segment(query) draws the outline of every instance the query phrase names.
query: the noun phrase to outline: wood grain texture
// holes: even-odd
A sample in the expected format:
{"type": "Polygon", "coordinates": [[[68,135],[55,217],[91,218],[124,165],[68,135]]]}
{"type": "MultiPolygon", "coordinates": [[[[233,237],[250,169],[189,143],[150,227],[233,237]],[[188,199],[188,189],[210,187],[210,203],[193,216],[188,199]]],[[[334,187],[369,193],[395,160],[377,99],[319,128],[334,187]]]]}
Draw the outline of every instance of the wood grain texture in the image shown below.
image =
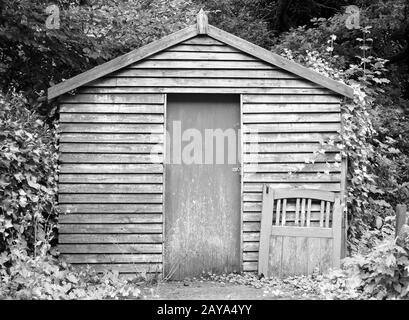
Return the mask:
{"type": "Polygon", "coordinates": [[[161,183],[155,184],[97,184],[91,184],[87,183],[79,184],[67,184],[59,183],[58,190],[59,194],[69,193],[80,194],[88,193],[99,194],[99,193],[104,194],[132,194],[145,193],[143,194],[152,193],[162,193],[163,187],[161,183]]]}
{"type": "Polygon", "coordinates": [[[101,214],[97,213],[91,214],[78,214],[67,214],[59,216],[59,222],[64,224],[87,223],[144,223],[162,223],[163,221],[162,214],[156,213],[137,213],[125,214],[121,213],[107,214],[101,214]]]}
{"type": "Polygon", "coordinates": [[[92,264],[87,264],[79,263],[72,266],[79,269],[84,268],[90,267],[98,272],[103,272],[107,270],[114,270],[122,274],[128,274],[132,275],[139,274],[147,274],[160,275],[162,271],[162,263],[112,263],[106,264],[102,263],[92,264]]]}
{"type": "Polygon", "coordinates": [[[152,254],[162,254],[162,244],[61,244],[57,247],[59,251],[64,254],[105,254],[109,253],[136,254],[143,254],[147,253],[152,254]]]}
{"type": "Polygon", "coordinates": [[[162,262],[162,254],[100,254],[70,254],[66,253],[68,254],[64,254],[64,258],[68,263],[77,264],[116,263],[158,263],[162,262]]]}
{"type": "Polygon", "coordinates": [[[263,188],[263,204],[261,222],[262,228],[262,232],[260,236],[260,244],[258,264],[258,270],[259,274],[264,274],[266,277],[268,273],[269,253],[269,246],[270,242],[269,240],[271,232],[272,218],[273,210],[274,194],[271,188],[270,189],[266,184],[263,188]]]}
{"type": "Polygon", "coordinates": [[[128,53],[83,73],[54,86],[48,89],[48,99],[50,100],[60,95],[83,85],[93,80],[105,75],[113,72],[127,65],[131,64],[148,56],[172,46],[185,40],[187,40],[197,35],[196,26],[191,26],[186,28],[140,48],[132,51],[128,53]]]}
{"type": "Polygon", "coordinates": [[[149,56],[151,60],[160,60],[164,59],[181,60],[203,60],[220,59],[230,61],[242,61],[259,59],[296,74],[311,81],[345,96],[352,97],[352,89],[345,85],[323,76],[297,64],[230,34],[211,26],[208,31],[210,36],[218,39],[241,51],[240,53],[230,49],[225,52],[219,52],[223,46],[216,45],[212,47],[208,46],[206,51],[198,49],[191,51],[187,49],[193,44],[186,44],[178,50],[172,49],[168,51],[163,50],[196,35],[195,25],[187,28],[141,48],[133,51],[95,68],[68,80],[49,89],[48,94],[50,100],[60,95],[96,79],[120,69],[149,56]],[[214,57],[216,52],[218,58],[214,57]]]}
{"type": "MultiPolygon", "coordinates": [[[[205,272],[227,273],[240,270],[240,185],[239,174],[231,170],[239,164],[236,162],[229,164],[225,162],[220,164],[200,164],[174,163],[173,161],[166,165],[165,226],[165,275],[169,275],[173,279],[182,279],[186,277],[198,276],[205,272]]],[[[187,129],[194,128],[204,135],[205,130],[219,128],[223,130],[234,128],[240,118],[238,97],[227,95],[223,96],[217,95],[198,96],[192,95],[172,95],[167,98],[167,127],[171,137],[174,129],[172,125],[173,121],[181,121],[181,128],[182,132],[187,129]]],[[[172,159],[176,149],[172,149],[168,159],[172,159]]]]}
{"type": "Polygon", "coordinates": [[[163,207],[161,204],[62,204],[59,206],[63,213],[124,213],[162,213],[163,207]]]}
{"type": "Polygon", "coordinates": [[[162,224],[127,224],[123,223],[107,224],[97,224],[93,223],[91,224],[61,224],[59,229],[60,235],[65,233],[70,234],[105,234],[109,233],[128,234],[141,234],[158,233],[162,233],[162,224]]]}
{"type": "MultiPolygon", "coordinates": [[[[279,189],[274,191],[276,223],[272,225],[271,220],[268,226],[269,236],[267,245],[263,236],[265,226],[261,225],[260,232],[255,228],[248,229],[249,233],[243,241],[252,242],[252,246],[246,246],[248,251],[252,250],[252,255],[245,255],[246,263],[251,263],[257,248],[254,244],[259,240],[259,248],[268,247],[267,252],[270,256],[266,274],[276,276],[306,275],[312,273],[316,270],[324,272],[333,267],[339,267],[341,252],[341,226],[342,218],[340,200],[335,194],[326,191],[286,189],[279,189]],[[292,225],[286,211],[286,219],[280,225],[279,220],[284,202],[295,198],[295,221],[292,225]],[[331,227],[323,227],[324,203],[333,203],[331,227]],[[296,222],[300,218],[301,224],[296,222]]],[[[252,213],[251,224],[255,225],[260,218],[252,213]]],[[[258,262],[262,261],[264,253],[260,251],[258,262]]],[[[263,192],[263,202],[270,201],[263,192]]],[[[294,210],[292,206],[285,203],[286,209],[294,210]]],[[[263,216],[267,212],[261,212],[261,219],[263,222],[263,216]]],[[[247,270],[251,269],[254,265],[247,265],[247,270]]],[[[269,215],[274,211],[271,207],[269,215]]]]}
{"type": "MultiPolygon", "coordinates": [[[[317,83],[295,72],[253,57],[251,53],[209,37],[191,37],[180,43],[167,44],[166,50],[134,61],[128,60],[125,66],[86,82],[85,86],[80,87],[76,95],[65,95],[61,97],[60,113],[61,169],[59,188],[61,207],[68,215],[61,220],[71,231],[106,232],[111,225],[119,234],[109,234],[110,238],[135,235],[123,232],[138,230],[144,232],[138,225],[161,223],[163,218],[163,199],[159,196],[164,190],[163,183],[164,141],[165,123],[164,93],[230,93],[243,94],[242,113],[244,151],[243,160],[243,220],[242,225],[243,270],[257,271],[260,230],[262,185],[267,182],[274,188],[312,188],[339,192],[342,186],[341,169],[335,165],[329,168],[326,163],[334,164],[339,163],[336,150],[314,157],[314,164],[305,164],[322,142],[329,139],[339,139],[340,121],[340,97],[321,83],[317,83]],[[316,175],[328,170],[329,176],[316,175]],[[288,177],[288,171],[297,171],[292,176],[288,177]],[[120,224],[134,227],[121,229],[120,224]],[[85,225],[100,225],[97,229],[85,225]],[[149,156],[152,149],[158,154],[149,156]]],[[[292,227],[296,220],[294,205],[288,203],[279,223],[292,227]]],[[[320,223],[320,209],[313,203],[309,212],[307,202],[305,219],[313,227],[320,223]]],[[[67,234],[61,236],[94,236],[101,241],[104,233],[67,234]]],[[[296,239],[295,252],[306,244],[296,239]]],[[[120,253],[103,251],[107,254],[120,253]]]]}
{"type": "Polygon", "coordinates": [[[111,133],[66,133],[64,132],[60,134],[60,142],[62,143],[66,142],[79,143],[94,143],[98,144],[105,143],[150,143],[155,144],[164,142],[164,135],[160,133],[135,134],[133,133],[117,133],[119,134],[111,133]]]}
{"type": "Polygon", "coordinates": [[[185,93],[208,94],[260,94],[283,95],[289,97],[293,95],[305,95],[328,94],[327,90],[313,87],[309,88],[277,87],[233,87],[211,86],[212,82],[207,81],[208,87],[201,87],[197,86],[193,87],[185,86],[163,87],[159,86],[154,87],[150,86],[136,86],[136,82],[131,82],[129,86],[110,86],[106,87],[102,86],[89,86],[79,89],[79,94],[124,94],[122,93],[133,94],[147,93],[154,94],[159,93],[166,94],[185,93]]]}
{"type": "Polygon", "coordinates": [[[210,25],[209,28],[208,35],[231,46],[248,53],[260,59],[268,62],[283,69],[294,73],[298,75],[321,85],[347,97],[352,98],[353,96],[353,89],[350,87],[340,82],[331,79],[309,69],[262,48],[249,42],[210,25]]]}
{"type": "Polygon", "coordinates": [[[99,244],[103,243],[110,244],[115,244],[126,243],[130,244],[139,243],[143,244],[148,243],[162,243],[162,234],[60,234],[59,237],[59,244],[99,244]]]}

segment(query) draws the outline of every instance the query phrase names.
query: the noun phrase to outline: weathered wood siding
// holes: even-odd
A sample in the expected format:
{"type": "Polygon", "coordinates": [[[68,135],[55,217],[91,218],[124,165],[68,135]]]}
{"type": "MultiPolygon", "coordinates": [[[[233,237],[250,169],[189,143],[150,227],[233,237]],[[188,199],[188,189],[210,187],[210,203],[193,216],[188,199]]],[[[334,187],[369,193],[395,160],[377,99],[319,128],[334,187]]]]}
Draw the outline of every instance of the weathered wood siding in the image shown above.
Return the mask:
{"type": "Polygon", "coordinates": [[[61,217],[60,248],[68,261],[79,264],[93,263],[99,268],[114,267],[123,272],[162,271],[163,209],[163,155],[152,164],[149,154],[153,146],[161,155],[164,141],[165,93],[231,93],[242,94],[243,158],[243,206],[243,271],[255,271],[257,267],[258,243],[260,221],[262,184],[268,182],[278,187],[301,186],[336,191],[340,191],[340,172],[336,169],[327,176],[317,177],[317,172],[325,170],[325,162],[335,162],[335,153],[331,152],[319,157],[316,162],[289,176],[288,172],[303,164],[306,157],[319,147],[319,141],[340,130],[340,115],[339,98],[327,89],[266,63],[206,36],[198,36],[79,88],[75,95],[64,95],[60,107],[61,130],[60,159],[61,165],[59,197],[61,208],[68,214],[61,217]],[[248,130],[259,130],[262,139],[256,154],[252,142],[256,136],[248,130]]]}
{"type": "Polygon", "coordinates": [[[74,96],[65,96],[60,105],[60,157],[59,198],[60,208],[67,214],[60,217],[59,247],[65,258],[73,264],[92,264],[96,269],[113,268],[125,273],[142,272],[160,272],[162,268],[163,173],[164,111],[164,94],[137,94],[121,95],[97,94],[79,94],[74,96]],[[153,164],[150,153],[154,147],[158,154],[153,164]]]}
{"type": "MultiPolygon", "coordinates": [[[[321,143],[332,136],[336,141],[341,124],[339,98],[329,95],[281,95],[249,94],[242,97],[243,149],[244,149],[243,162],[243,271],[257,271],[258,251],[259,244],[262,201],[262,187],[265,182],[274,187],[281,188],[299,187],[319,189],[328,191],[341,192],[341,168],[338,151],[327,146],[324,148],[328,150],[325,154],[313,154],[323,148],[321,143]],[[305,164],[306,159],[314,160],[314,163],[305,164]]],[[[290,224],[294,219],[295,207],[288,206],[287,211],[287,220],[290,224]]],[[[312,223],[318,222],[320,208],[313,206],[312,211],[312,223]]]]}

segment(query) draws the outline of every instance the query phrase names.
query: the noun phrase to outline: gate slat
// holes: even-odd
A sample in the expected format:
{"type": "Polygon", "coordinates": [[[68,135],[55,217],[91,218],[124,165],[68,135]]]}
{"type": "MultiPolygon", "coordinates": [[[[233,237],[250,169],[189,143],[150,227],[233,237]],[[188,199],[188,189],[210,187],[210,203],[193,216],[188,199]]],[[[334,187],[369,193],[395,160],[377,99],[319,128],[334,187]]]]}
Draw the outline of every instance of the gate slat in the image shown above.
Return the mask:
{"type": "Polygon", "coordinates": [[[322,200],[321,202],[320,215],[320,227],[323,227],[324,225],[324,215],[325,201],[322,200]]]}
{"type": "Polygon", "coordinates": [[[263,191],[263,196],[262,213],[260,231],[259,259],[258,264],[258,272],[261,274],[267,275],[268,271],[268,263],[270,238],[272,225],[273,211],[273,201],[274,201],[272,189],[265,185],[264,184],[263,191]]]}
{"type": "Polygon", "coordinates": [[[310,199],[308,199],[307,206],[307,221],[306,226],[308,227],[310,226],[311,214],[311,204],[312,200],[310,199]]]}
{"type": "Polygon", "coordinates": [[[287,199],[283,199],[282,217],[282,226],[285,226],[286,222],[286,213],[287,199]]]}
{"type": "Polygon", "coordinates": [[[325,222],[325,227],[328,228],[329,226],[330,213],[330,209],[331,203],[330,202],[326,202],[326,207],[325,222]]]}
{"type": "Polygon", "coordinates": [[[282,200],[277,200],[276,215],[276,223],[275,223],[277,227],[279,225],[280,217],[281,201],[282,200]]]}
{"type": "Polygon", "coordinates": [[[305,210],[306,200],[304,197],[301,202],[301,227],[304,227],[305,223],[305,210]]]}
{"type": "Polygon", "coordinates": [[[299,224],[299,216],[300,202],[300,198],[297,198],[296,201],[295,217],[295,225],[298,226],[299,224]]]}

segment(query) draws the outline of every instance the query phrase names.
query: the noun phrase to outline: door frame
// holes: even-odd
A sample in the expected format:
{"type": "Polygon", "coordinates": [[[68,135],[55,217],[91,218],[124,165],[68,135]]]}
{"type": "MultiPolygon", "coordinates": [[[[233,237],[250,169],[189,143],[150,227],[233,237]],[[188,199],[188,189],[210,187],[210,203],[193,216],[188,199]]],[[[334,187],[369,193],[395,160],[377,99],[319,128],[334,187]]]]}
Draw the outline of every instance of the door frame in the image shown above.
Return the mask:
{"type": "MultiPolygon", "coordinates": [[[[166,183],[166,159],[167,155],[166,151],[167,147],[167,117],[168,105],[167,100],[168,92],[163,94],[164,115],[163,150],[163,159],[162,188],[163,186],[162,195],[162,273],[162,278],[165,278],[165,258],[166,226],[166,205],[165,201],[166,183]]],[[[240,170],[239,174],[240,182],[240,226],[239,244],[240,256],[240,272],[243,272],[243,149],[243,121],[242,117],[243,101],[243,94],[239,94],[239,110],[240,136],[239,134],[240,142],[240,170]]],[[[220,94],[224,94],[223,92],[220,94]]]]}

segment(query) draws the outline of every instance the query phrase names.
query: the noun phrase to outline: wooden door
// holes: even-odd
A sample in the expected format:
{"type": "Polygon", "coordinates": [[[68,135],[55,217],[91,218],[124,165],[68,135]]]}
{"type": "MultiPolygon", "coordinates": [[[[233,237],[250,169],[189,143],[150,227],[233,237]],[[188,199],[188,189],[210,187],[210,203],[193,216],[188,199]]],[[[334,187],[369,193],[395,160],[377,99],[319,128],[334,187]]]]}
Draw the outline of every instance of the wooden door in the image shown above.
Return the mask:
{"type": "Polygon", "coordinates": [[[263,192],[263,197],[259,253],[259,274],[266,276],[278,276],[305,275],[310,274],[317,270],[322,273],[328,271],[329,268],[339,268],[341,251],[341,234],[342,212],[339,198],[332,192],[307,189],[273,189],[265,184],[263,192]]]}
{"type": "Polygon", "coordinates": [[[183,94],[167,96],[167,158],[165,184],[165,245],[164,268],[165,276],[174,279],[197,276],[204,272],[218,273],[240,271],[240,195],[239,150],[240,107],[239,96],[233,95],[183,94]],[[209,153],[209,136],[211,132],[225,133],[223,150],[217,149],[217,140],[213,139],[213,155],[209,153]],[[192,149],[192,140],[202,138],[202,145],[192,149]],[[236,157],[232,155],[234,143],[236,147],[236,157]],[[235,132],[235,141],[233,141],[231,132],[235,132]]]}

